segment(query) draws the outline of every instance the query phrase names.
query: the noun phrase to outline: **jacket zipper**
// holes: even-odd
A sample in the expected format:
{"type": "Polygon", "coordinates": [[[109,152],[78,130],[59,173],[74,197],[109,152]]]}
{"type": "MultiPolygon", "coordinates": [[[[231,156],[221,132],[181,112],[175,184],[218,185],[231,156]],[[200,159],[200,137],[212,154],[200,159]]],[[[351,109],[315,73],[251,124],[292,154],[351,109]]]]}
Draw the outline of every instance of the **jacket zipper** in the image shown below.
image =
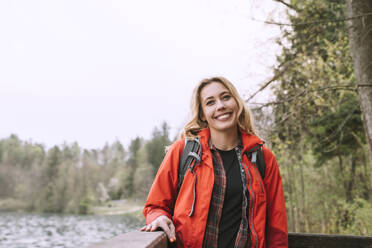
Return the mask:
{"type": "Polygon", "coordinates": [[[251,175],[249,171],[248,167],[242,160],[240,156],[240,158],[242,163],[246,168],[248,175],[249,178],[248,182],[249,182],[248,184],[251,196],[252,196],[252,200],[251,204],[250,213],[249,220],[250,218],[251,225],[248,225],[251,227],[252,233],[253,233],[256,240],[255,248],[256,247],[258,247],[258,237],[256,232],[255,232],[253,220],[254,205],[255,197],[251,184],[251,175]]]}
{"type": "Polygon", "coordinates": [[[249,224],[249,214],[247,214],[247,211],[249,211],[249,206],[250,202],[249,195],[250,195],[249,191],[247,187],[247,176],[245,172],[241,157],[242,154],[240,150],[238,149],[236,149],[236,153],[238,158],[238,160],[242,175],[241,174],[242,179],[244,194],[245,208],[245,212],[247,224],[247,229],[248,227],[249,234],[247,242],[247,248],[252,242],[250,225],[249,224]],[[248,190],[248,194],[246,193],[248,190]]]}
{"type": "Polygon", "coordinates": [[[262,179],[258,179],[259,183],[260,181],[261,193],[264,193],[263,187],[263,183],[262,181],[263,179],[261,177],[261,175],[258,171],[257,166],[258,165],[254,164],[253,165],[255,171],[255,175],[256,173],[257,178],[261,178],[262,179]]]}

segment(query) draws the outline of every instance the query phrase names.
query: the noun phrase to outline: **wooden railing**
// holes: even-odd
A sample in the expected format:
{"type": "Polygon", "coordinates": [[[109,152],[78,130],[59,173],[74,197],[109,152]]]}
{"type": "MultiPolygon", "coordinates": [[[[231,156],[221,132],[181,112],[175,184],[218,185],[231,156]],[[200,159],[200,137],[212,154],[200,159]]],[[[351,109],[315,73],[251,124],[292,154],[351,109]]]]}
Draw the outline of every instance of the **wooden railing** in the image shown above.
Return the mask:
{"type": "MultiPolygon", "coordinates": [[[[299,233],[289,233],[289,248],[361,248],[372,248],[372,237],[368,236],[337,235],[314,234],[299,233]]],[[[168,243],[166,235],[162,231],[156,232],[146,232],[135,231],[126,233],[100,243],[92,245],[86,248],[168,248],[168,243]]]]}
{"type": "Polygon", "coordinates": [[[134,231],[128,233],[122,234],[113,238],[102,242],[97,244],[92,245],[86,248],[168,248],[168,241],[166,236],[164,232],[160,231],[156,232],[146,232],[134,231]]]}
{"type": "Polygon", "coordinates": [[[339,235],[318,234],[302,233],[289,233],[289,247],[292,248],[352,248],[372,248],[372,237],[368,236],[339,235]]]}

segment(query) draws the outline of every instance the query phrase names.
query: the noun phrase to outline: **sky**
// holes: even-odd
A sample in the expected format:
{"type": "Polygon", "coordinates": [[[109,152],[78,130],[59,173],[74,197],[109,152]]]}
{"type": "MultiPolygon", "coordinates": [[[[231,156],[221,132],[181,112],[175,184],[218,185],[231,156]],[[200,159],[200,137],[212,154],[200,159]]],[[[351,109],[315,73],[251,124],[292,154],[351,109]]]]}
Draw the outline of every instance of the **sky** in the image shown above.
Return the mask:
{"type": "MultiPolygon", "coordinates": [[[[279,48],[274,41],[281,36],[278,26],[263,24],[263,20],[283,18],[284,12],[281,5],[272,0],[181,0],[32,0],[1,0],[0,5],[0,139],[15,134],[25,141],[42,143],[47,147],[77,141],[80,146],[87,149],[102,148],[106,142],[110,143],[118,140],[127,146],[132,139],[138,136],[148,139],[155,127],[165,121],[170,125],[171,139],[181,130],[188,117],[191,95],[194,87],[203,78],[218,75],[227,77],[236,87],[242,96],[246,97],[253,93],[272,76],[279,48]]],[[[258,101],[271,96],[267,92],[257,97],[258,101]]]]}

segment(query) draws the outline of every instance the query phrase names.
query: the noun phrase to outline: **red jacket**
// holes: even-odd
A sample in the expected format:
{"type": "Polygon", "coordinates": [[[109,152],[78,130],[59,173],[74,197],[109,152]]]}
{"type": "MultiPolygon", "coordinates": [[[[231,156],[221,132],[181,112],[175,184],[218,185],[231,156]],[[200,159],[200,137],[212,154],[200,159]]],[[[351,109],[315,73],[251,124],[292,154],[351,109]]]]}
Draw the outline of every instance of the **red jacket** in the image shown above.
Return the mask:
{"type": "MultiPolygon", "coordinates": [[[[160,215],[165,215],[172,219],[176,228],[177,247],[202,247],[205,229],[214,181],[214,176],[212,159],[212,155],[208,145],[210,133],[208,127],[199,133],[203,151],[202,158],[202,162],[195,167],[194,171],[197,176],[195,209],[191,217],[188,216],[192,207],[194,198],[193,186],[194,184],[194,177],[188,170],[186,174],[177,199],[176,200],[179,161],[184,147],[185,141],[181,140],[176,141],[169,149],[158,171],[150,191],[144,208],[143,213],[146,218],[146,224],[150,223],[160,215]]],[[[266,166],[265,176],[263,181],[255,165],[250,163],[246,155],[242,155],[242,161],[247,177],[247,187],[249,191],[249,210],[248,214],[252,243],[251,247],[264,248],[281,248],[288,247],[288,235],[285,203],[280,173],[276,160],[274,156],[269,149],[264,146],[263,150],[266,166]],[[248,178],[251,178],[250,184],[248,178]]],[[[258,137],[242,132],[242,136],[243,150],[242,154],[262,142],[258,137]]]]}

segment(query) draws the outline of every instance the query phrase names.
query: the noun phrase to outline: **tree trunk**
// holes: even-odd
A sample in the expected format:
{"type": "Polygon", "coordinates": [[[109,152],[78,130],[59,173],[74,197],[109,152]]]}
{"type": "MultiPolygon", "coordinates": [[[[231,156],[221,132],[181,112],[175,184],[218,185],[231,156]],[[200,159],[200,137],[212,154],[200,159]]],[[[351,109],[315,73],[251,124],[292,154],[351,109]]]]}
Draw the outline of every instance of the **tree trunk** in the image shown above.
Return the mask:
{"type": "Polygon", "coordinates": [[[300,213],[301,210],[301,216],[297,219],[299,219],[299,230],[300,232],[304,232],[308,231],[306,228],[307,215],[305,199],[305,187],[303,167],[304,167],[304,160],[302,156],[303,153],[304,155],[304,147],[305,146],[301,145],[298,153],[297,154],[297,161],[300,161],[299,165],[301,190],[301,209],[299,205],[298,208],[300,213]]]}
{"type": "Polygon", "coordinates": [[[293,179],[294,178],[291,172],[291,168],[293,165],[293,163],[289,163],[286,171],[287,171],[288,182],[288,186],[289,204],[289,210],[290,208],[289,215],[289,223],[288,221],[289,226],[288,229],[293,232],[296,232],[296,224],[295,207],[293,197],[293,186],[295,182],[293,179]]]}
{"type": "Polygon", "coordinates": [[[346,13],[347,17],[352,19],[348,23],[349,40],[351,49],[351,54],[353,59],[354,69],[358,86],[358,91],[360,98],[362,114],[366,135],[369,146],[369,157],[371,169],[372,169],[372,14],[372,0],[346,0],[347,5],[347,9],[346,13]]]}
{"type": "Polygon", "coordinates": [[[351,158],[351,172],[348,184],[346,190],[346,198],[347,202],[353,202],[353,195],[352,193],[354,185],[355,178],[356,164],[356,158],[352,153],[351,158]]]}
{"type": "Polygon", "coordinates": [[[344,184],[344,188],[346,191],[347,186],[347,182],[346,182],[344,169],[342,156],[340,155],[338,155],[339,165],[340,173],[342,180],[343,186],[344,184]]]}

